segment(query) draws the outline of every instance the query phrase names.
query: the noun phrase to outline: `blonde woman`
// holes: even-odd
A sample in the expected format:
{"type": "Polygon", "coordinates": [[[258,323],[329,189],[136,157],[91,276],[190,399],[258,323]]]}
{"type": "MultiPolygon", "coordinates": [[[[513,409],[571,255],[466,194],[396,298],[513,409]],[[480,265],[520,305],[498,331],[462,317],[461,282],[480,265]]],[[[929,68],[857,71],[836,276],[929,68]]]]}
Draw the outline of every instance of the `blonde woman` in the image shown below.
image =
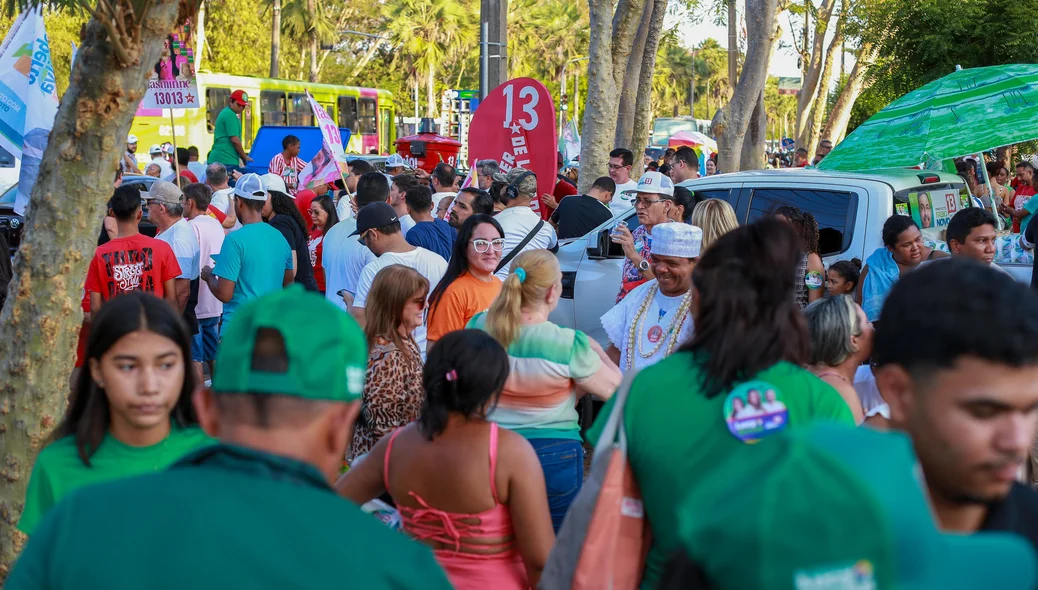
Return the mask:
{"type": "Polygon", "coordinates": [[[608,400],[621,381],[621,373],[599,344],[582,332],[558,326],[548,320],[548,316],[558,304],[562,290],[562,275],[556,258],[550,251],[538,249],[523,253],[516,258],[499,294],[487,312],[477,314],[468,326],[486,331],[508,351],[510,372],[498,404],[488,415],[489,420],[525,436],[536,451],[544,472],[553,527],[557,531],[569,506],[582,486],[584,456],[575,404],[578,397],[589,394],[608,400]]]}
{"type": "Polygon", "coordinates": [[[838,295],[818,300],[806,307],[804,311],[811,337],[811,354],[809,370],[837,391],[849,407],[856,423],[860,425],[865,419],[866,413],[884,402],[880,399],[861,400],[854,384],[858,368],[871,357],[874,331],[863,310],[847,295],[838,295]]]}
{"type": "Polygon", "coordinates": [[[694,207],[691,219],[691,224],[703,230],[703,239],[701,247],[701,251],[705,252],[717,239],[738,227],[738,222],[733,208],[728,202],[722,199],[715,199],[711,198],[701,202],[694,207]]]}
{"type": "Polygon", "coordinates": [[[379,271],[372,284],[365,313],[365,333],[369,348],[369,356],[361,412],[346,459],[350,462],[369,451],[384,436],[418,418],[424,398],[422,383],[422,359],[417,345],[411,334],[417,327],[423,324],[426,299],[429,289],[429,282],[414,269],[400,265],[390,265],[379,271]]]}

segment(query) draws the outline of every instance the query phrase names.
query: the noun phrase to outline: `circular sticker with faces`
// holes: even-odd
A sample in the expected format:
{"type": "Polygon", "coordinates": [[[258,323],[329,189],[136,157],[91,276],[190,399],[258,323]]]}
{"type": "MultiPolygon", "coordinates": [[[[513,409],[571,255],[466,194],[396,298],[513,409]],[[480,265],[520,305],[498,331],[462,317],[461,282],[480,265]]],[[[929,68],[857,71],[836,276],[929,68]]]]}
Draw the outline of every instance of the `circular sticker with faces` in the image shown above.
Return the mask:
{"type": "Polygon", "coordinates": [[[818,271],[810,271],[805,274],[805,285],[812,290],[821,288],[824,281],[822,273],[818,271]]]}
{"type": "Polygon", "coordinates": [[[788,425],[788,410],[783,401],[781,391],[769,383],[761,381],[750,381],[737,386],[727,397],[723,406],[723,415],[729,431],[735,437],[746,444],[753,444],[762,438],[783,430],[788,425]]]}

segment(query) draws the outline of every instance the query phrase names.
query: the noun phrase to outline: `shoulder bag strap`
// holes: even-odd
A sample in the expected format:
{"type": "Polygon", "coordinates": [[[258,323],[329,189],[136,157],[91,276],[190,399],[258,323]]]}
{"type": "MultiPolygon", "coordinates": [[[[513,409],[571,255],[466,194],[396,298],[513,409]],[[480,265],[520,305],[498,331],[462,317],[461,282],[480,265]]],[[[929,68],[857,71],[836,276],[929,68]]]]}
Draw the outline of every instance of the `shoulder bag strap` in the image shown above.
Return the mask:
{"type": "Polygon", "coordinates": [[[532,231],[525,236],[523,240],[504,257],[499,263],[495,270],[495,273],[506,267],[539,232],[544,225],[544,221],[542,218],[535,226],[532,231]]]}

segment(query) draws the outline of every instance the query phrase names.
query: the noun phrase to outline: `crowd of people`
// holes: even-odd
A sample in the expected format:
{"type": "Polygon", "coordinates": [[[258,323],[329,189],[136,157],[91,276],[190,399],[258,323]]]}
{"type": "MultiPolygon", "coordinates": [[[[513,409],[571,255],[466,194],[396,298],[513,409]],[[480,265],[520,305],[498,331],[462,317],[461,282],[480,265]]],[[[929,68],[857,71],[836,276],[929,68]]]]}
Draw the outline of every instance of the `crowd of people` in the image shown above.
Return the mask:
{"type": "Polygon", "coordinates": [[[633,174],[634,152],[621,148],[610,153],[609,172],[580,195],[568,175],[558,175],[553,193],[538,195],[536,173],[480,160],[465,180],[445,162],[426,172],[390,157],[384,174],[358,158],[334,184],[304,187],[299,181],[298,140],[289,136],[265,175],[245,173],[213,157],[192,180],[191,152],[145,194],[128,185],[115,188],[84,288],[85,317],[67,413],[35,463],[18,528],[30,538],[7,583],[13,589],[97,587],[307,587],[344,582],[364,588],[568,588],[549,565],[580,553],[556,550],[584,493],[586,453],[599,442],[608,418],[619,416],[630,473],[640,493],[624,510],[642,515],[651,533],[643,569],[633,573],[642,588],[812,588],[849,567],[872,587],[967,587],[936,565],[922,573],[894,565],[903,535],[875,535],[874,542],[831,542],[827,527],[851,514],[878,514],[911,531],[918,552],[986,574],[995,588],[1035,588],[1038,504],[1030,461],[1038,420],[1038,298],[992,263],[996,218],[979,207],[960,210],[946,228],[950,255],[928,249],[913,219],[896,214],[883,225],[882,247],[866,259],[823,265],[813,216],[790,205],[742,227],[729,203],[696,195],[700,155],[685,146],[633,174]],[[585,234],[633,206],[639,227],[614,226],[610,235],[625,255],[615,304],[601,319],[607,342],[550,320],[565,287],[555,251],[559,240],[585,234]],[[390,507],[406,537],[359,508],[375,504],[390,507]],[[762,525],[780,516],[799,532],[788,537],[762,525]],[[159,231],[154,239],[139,233],[144,207],[159,231]],[[888,480],[912,503],[890,508],[888,480]],[[764,493],[772,514],[740,502],[764,493]],[[898,430],[901,434],[863,435],[854,429],[898,430]],[[579,410],[593,397],[598,416],[579,410]],[[752,585],[735,582],[767,569],[752,585]]]}

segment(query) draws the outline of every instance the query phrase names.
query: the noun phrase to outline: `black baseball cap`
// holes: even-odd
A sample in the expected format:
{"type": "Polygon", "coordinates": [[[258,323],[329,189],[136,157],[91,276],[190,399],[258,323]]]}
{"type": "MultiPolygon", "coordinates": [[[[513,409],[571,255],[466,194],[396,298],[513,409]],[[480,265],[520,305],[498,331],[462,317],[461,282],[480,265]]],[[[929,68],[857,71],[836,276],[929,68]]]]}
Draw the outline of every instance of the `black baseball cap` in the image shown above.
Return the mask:
{"type": "Polygon", "coordinates": [[[374,202],[365,206],[358,212],[357,219],[357,229],[349,235],[359,235],[369,230],[386,226],[399,221],[395,211],[387,202],[374,202]]]}

